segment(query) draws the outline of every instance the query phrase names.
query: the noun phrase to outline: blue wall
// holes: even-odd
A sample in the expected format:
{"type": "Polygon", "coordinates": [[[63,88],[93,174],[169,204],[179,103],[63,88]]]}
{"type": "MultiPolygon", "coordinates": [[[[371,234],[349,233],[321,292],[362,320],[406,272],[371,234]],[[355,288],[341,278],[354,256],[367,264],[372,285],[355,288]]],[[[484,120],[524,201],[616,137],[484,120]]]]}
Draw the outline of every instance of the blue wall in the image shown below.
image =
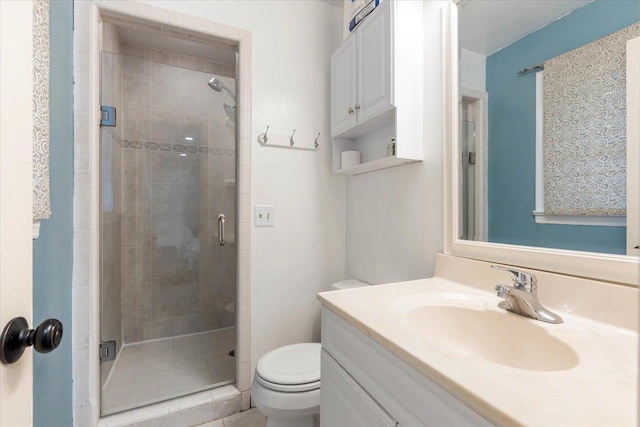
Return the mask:
{"type": "Polygon", "coordinates": [[[62,321],[64,328],[63,340],[59,348],[45,355],[34,352],[33,368],[34,374],[34,396],[33,407],[34,427],[66,427],[72,425],[72,391],[71,314],[72,252],[73,232],[72,228],[73,170],[73,47],[73,1],[51,0],[50,7],[51,71],[50,76],[50,128],[51,132],[50,153],[51,204],[52,212],[51,218],[42,222],[39,239],[34,240],[33,297],[33,318],[35,326],[47,318],[56,318],[62,321]]]}
{"type": "Polygon", "coordinates": [[[514,244],[624,254],[625,250],[626,227],[606,227],[536,224],[532,212],[535,208],[535,72],[519,77],[516,73],[521,69],[547,60],[640,21],[640,2],[636,0],[598,0],[588,5],[487,57],[486,69],[489,98],[489,150],[488,171],[489,241],[514,244]]]}

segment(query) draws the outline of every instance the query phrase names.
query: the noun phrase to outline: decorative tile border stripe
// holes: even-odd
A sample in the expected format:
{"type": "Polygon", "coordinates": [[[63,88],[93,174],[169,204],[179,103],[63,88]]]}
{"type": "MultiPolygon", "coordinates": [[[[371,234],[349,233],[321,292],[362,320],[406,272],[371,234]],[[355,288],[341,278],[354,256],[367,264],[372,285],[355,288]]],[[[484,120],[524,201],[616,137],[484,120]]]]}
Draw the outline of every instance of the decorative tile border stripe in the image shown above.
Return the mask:
{"type": "Polygon", "coordinates": [[[139,150],[185,153],[196,154],[222,156],[231,157],[235,156],[235,150],[226,148],[214,147],[191,145],[154,142],[155,141],[139,141],[122,139],[122,148],[127,148],[139,150]]]}

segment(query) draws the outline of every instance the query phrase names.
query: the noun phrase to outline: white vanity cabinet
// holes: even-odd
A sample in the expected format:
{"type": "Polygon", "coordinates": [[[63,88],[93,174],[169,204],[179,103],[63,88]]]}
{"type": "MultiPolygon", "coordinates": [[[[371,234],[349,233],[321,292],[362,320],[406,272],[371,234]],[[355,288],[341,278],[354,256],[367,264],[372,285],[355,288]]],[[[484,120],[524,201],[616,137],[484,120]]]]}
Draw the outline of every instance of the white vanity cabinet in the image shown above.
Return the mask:
{"type": "Polygon", "coordinates": [[[423,80],[422,2],[383,0],[380,5],[365,18],[334,53],[331,59],[331,134],[333,141],[333,173],[357,174],[423,160],[423,97],[415,94],[422,94],[423,80]],[[361,164],[343,169],[341,162],[341,152],[354,150],[360,152],[361,164]]]}
{"type": "Polygon", "coordinates": [[[398,424],[370,395],[352,379],[349,375],[324,349],[321,356],[322,385],[321,392],[321,419],[323,425],[328,426],[373,427],[394,427],[398,424]]]}
{"type": "Polygon", "coordinates": [[[331,65],[331,78],[332,136],[338,136],[393,108],[392,96],[391,65],[391,45],[390,28],[391,14],[389,4],[383,4],[363,21],[332,56],[331,65]]]}
{"type": "Polygon", "coordinates": [[[322,347],[321,427],[386,426],[421,427],[472,427],[491,426],[491,423],[429,379],[333,312],[323,306],[322,313],[322,347]]]}

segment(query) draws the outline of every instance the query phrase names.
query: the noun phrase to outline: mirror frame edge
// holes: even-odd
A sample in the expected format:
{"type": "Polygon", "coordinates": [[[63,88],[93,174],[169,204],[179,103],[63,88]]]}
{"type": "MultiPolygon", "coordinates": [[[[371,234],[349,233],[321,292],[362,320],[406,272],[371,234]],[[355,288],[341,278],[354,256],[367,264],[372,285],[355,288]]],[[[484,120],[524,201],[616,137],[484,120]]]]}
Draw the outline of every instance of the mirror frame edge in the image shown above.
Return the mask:
{"type": "Polygon", "coordinates": [[[457,124],[459,120],[458,106],[459,90],[458,31],[458,19],[457,0],[450,0],[443,9],[442,30],[443,61],[444,149],[444,187],[445,195],[444,218],[444,254],[540,270],[637,287],[640,279],[640,259],[624,255],[618,255],[505,244],[462,240],[454,236],[459,236],[459,203],[457,195],[459,166],[455,160],[459,151],[459,130],[457,124]]]}

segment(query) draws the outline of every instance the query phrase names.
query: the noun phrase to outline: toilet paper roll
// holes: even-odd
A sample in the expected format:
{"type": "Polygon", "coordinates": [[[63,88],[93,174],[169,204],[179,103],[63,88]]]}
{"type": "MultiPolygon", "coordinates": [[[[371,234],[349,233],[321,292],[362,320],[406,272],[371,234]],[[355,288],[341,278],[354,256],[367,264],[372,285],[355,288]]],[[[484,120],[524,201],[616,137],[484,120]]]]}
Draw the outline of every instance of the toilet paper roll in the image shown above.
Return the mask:
{"type": "Polygon", "coordinates": [[[361,153],[358,151],[345,151],[341,153],[341,161],[342,159],[341,168],[346,169],[359,165],[361,162],[361,153]]]}

